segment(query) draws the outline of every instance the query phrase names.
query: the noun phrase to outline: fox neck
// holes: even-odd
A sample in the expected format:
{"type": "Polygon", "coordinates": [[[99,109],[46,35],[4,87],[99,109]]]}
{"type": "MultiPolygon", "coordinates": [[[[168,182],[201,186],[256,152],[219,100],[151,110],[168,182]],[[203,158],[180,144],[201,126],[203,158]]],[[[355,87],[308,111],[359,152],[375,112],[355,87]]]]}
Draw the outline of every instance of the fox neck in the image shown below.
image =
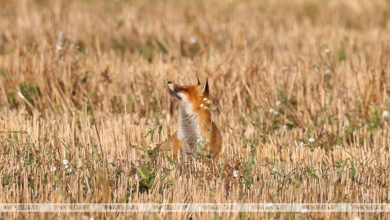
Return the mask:
{"type": "MultiPolygon", "coordinates": [[[[185,142],[191,147],[195,147],[197,143],[197,140],[203,136],[206,138],[210,138],[204,133],[204,129],[201,128],[203,127],[207,127],[211,124],[210,117],[206,117],[206,120],[204,120],[205,111],[203,114],[196,113],[190,114],[186,113],[188,112],[183,107],[179,106],[179,118],[178,139],[179,139],[185,142]]],[[[209,112],[207,110],[207,114],[205,114],[209,116],[209,112]]]]}

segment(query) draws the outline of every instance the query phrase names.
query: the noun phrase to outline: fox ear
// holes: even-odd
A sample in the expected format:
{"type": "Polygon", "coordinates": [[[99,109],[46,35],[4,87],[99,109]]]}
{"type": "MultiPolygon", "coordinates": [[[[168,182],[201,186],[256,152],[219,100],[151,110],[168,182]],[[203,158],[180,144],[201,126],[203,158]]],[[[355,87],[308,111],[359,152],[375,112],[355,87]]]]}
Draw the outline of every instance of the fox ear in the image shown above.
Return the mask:
{"type": "Polygon", "coordinates": [[[206,78],[206,81],[204,91],[203,93],[206,95],[209,95],[209,89],[208,78],[206,78]]]}
{"type": "Polygon", "coordinates": [[[198,86],[201,85],[200,81],[197,74],[196,73],[197,80],[197,84],[198,86]]]}

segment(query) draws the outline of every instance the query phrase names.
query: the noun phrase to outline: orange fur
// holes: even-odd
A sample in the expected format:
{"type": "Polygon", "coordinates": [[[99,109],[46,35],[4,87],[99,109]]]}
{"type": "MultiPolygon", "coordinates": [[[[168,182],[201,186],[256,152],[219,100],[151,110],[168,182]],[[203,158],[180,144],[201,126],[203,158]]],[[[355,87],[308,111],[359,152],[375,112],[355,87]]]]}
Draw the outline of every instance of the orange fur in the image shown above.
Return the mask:
{"type": "Polygon", "coordinates": [[[177,137],[177,132],[175,132],[174,135],[172,135],[169,139],[168,143],[172,148],[173,157],[176,159],[178,158],[178,153],[179,149],[183,146],[184,142],[180,141],[177,137]]]}

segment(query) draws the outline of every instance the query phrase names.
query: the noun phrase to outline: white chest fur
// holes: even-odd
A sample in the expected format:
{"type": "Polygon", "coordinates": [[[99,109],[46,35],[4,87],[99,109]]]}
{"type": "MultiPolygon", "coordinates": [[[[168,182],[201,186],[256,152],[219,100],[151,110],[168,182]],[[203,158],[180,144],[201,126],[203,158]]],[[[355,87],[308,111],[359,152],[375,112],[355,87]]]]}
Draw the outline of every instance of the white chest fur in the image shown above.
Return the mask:
{"type": "Polygon", "coordinates": [[[197,114],[188,114],[183,108],[179,107],[179,119],[178,138],[184,142],[189,146],[186,147],[190,147],[192,151],[196,149],[196,145],[197,141],[201,136],[201,132],[197,124],[197,114]]]}

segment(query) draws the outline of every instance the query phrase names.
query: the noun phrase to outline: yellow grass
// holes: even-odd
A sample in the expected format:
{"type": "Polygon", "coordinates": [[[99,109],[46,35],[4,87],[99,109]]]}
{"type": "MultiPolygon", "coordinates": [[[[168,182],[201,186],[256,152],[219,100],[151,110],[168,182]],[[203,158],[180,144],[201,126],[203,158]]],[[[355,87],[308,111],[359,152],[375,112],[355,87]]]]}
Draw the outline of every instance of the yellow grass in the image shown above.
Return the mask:
{"type": "MultiPolygon", "coordinates": [[[[390,115],[385,114],[390,108],[390,37],[389,25],[390,5],[386,0],[318,1],[311,0],[239,1],[180,1],[174,0],[100,1],[0,0],[0,203],[25,203],[70,202],[75,203],[170,202],[294,202],[305,203],[352,202],[390,202],[390,132],[388,128],[390,115]],[[165,79],[184,84],[196,84],[196,73],[204,81],[208,76],[213,103],[212,116],[222,133],[223,141],[222,161],[209,166],[199,158],[191,162],[170,164],[163,144],[177,127],[177,111],[166,91],[165,79]],[[148,179],[142,178],[147,169],[152,173],[148,179]],[[69,160],[68,169],[63,163],[63,158],[69,160]],[[162,151],[151,151],[161,144],[162,151]],[[233,170],[238,170],[238,177],[233,176],[233,170]]],[[[113,214],[80,214],[2,214],[7,218],[49,217],[85,218],[89,216],[113,218],[236,218],[320,218],[329,219],[359,216],[369,218],[388,218],[388,215],[313,213],[309,214],[201,213],[113,214]]]]}

